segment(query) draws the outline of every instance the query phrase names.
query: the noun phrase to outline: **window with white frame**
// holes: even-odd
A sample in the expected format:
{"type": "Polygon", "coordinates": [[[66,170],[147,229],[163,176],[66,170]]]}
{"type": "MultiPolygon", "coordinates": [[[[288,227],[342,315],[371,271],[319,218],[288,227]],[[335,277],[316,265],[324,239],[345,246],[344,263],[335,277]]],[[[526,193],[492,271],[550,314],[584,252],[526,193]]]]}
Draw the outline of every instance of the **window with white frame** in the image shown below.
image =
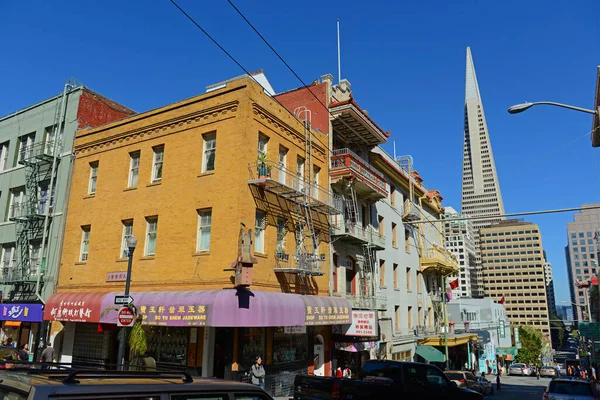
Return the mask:
{"type": "Polygon", "coordinates": [[[45,215],[47,211],[52,214],[53,208],[55,196],[56,185],[53,186],[51,195],[49,192],[49,181],[39,183],[38,194],[39,203],[38,210],[39,215],[45,215]]]}
{"type": "Polygon", "coordinates": [[[29,253],[30,259],[29,257],[30,262],[29,271],[29,276],[37,274],[42,264],[42,253],[41,242],[32,242],[29,247],[29,253]]]}
{"type": "Polygon", "coordinates": [[[216,147],[216,135],[217,134],[213,133],[203,135],[203,158],[202,173],[211,172],[215,171],[216,147]]]}
{"type": "Polygon", "coordinates": [[[98,173],[99,163],[100,162],[96,161],[89,164],[90,168],[90,174],[88,188],[88,194],[93,196],[96,192],[97,181],[98,173]]]}
{"type": "Polygon", "coordinates": [[[14,188],[10,190],[10,206],[8,212],[8,218],[17,217],[24,215],[27,210],[24,209],[25,204],[25,185],[20,187],[14,188]]]}
{"type": "Polygon", "coordinates": [[[163,166],[164,150],[164,146],[158,146],[153,148],[153,162],[151,182],[154,183],[160,182],[162,179],[163,166]]]}
{"type": "Polygon", "coordinates": [[[81,229],[82,233],[81,240],[79,260],[81,262],[85,262],[88,260],[89,244],[90,238],[91,228],[90,224],[86,226],[82,226],[81,229]]]}
{"type": "Polygon", "coordinates": [[[130,162],[128,180],[128,188],[132,188],[137,187],[138,183],[139,170],[141,153],[140,151],[137,151],[129,153],[130,158],[130,162]]]}
{"type": "Polygon", "coordinates": [[[19,138],[19,143],[18,162],[31,158],[33,151],[33,145],[35,141],[35,133],[29,133],[31,134],[24,135],[19,138]]]}
{"type": "Polygon", "coordinates": [[[2,245],[2,275],[6,277],[10,274],[11,270],[15,267],[17,263],[16,256],[16,250],[15,243],[8,243],[2,245]]]}
{"type": "Polygon", "coordinates": [[[1,144],[0,145],[0,171],[5,171],[8,167],[8,157],[9,147],[9,143],[8,141],[1,144]]]}
{"type": "Polygon", "coordinates": [[[280,146],[279,150],[278,159],[278,182],[284,184],[286,184],[286,166],[287,154],[288,150],[284,147],[280,146]]]}
{"type": "Polygon", "coordinates": [[[286,220],[282,218],[278,218],[277,223],[277,253],[284,253],[285,251],[285,238],[287,231],[287,229],[286,220]]]}
{"type": "Polygon", "coordinates": [[[156,254],[156,250],[157,230],[158,217],[154,216],[152,217],[146,217],[146,238],[144,256],[153,256],[156,254]]]}
{"type": "Polygon", "coordinates": [[[259,134],[258,143],[258,153],[259,157],[262,156],[266,156],[267,152],[267,146],[269,138],[263,134],[259,134]]]}
{"type": "Polygon", "coordinates": [[[121,222],[123,226],[122,231],[122,243],[121,247],[120,258],[127,258],[129,255],[129,249],[127,241],[127,237],[128,238],[133,235],[133,220],[125,220],[121,222]]]}
{"type": "Polygon", "coordinates": [[[202,209],[197,211],[198,213],[198,223],[197,246],[197,252],[205,252],[210,250],[211,231],[212,217],[212,209],[202,209]]]}
{"type": "Polygon", "coordinates": [[[256,253],[260,253],[264,254],[265,250],[265,237],[266,219],[266,215],[263,211],[257,210],[256,212],[255,233],[254,250],[256,253]]]}
{"type": "Polygon", "coordinates": [[[298,180],[297,187],[300,192],[304,189],[305,165],[305,160],[303,157],[297,156],[297,165],[296,169],[297,177],[297,182],[298,180]]]}

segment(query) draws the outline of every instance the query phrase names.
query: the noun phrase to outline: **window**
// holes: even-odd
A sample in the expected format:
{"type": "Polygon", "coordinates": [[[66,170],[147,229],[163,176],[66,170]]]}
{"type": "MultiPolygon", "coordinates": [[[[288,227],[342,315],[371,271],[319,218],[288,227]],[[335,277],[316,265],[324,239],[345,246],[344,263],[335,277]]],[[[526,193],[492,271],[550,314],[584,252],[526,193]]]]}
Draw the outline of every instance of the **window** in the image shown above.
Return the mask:
{"type": "Polygon", "coordinates": [[[390,201],[392,206],[395,207],[396,201],[396,189],[394,185],[390,185],[390,201]]]}
{"type": "Polygon", "coordinates": [[[399,306],[394,306],[395,318],[394,325],[395,323],[395,330],[396,332],[400,331],[400,319],[399,306]]]}
{"type": "Polygon", "coordinates": [[[404,229],[405,247],[405,252],[410,253],[410,232],[411,231],[407,228],[404,229]]]}
{"type": "Polygon", "coordinates": [[[17,217],[25,214],[27,210],[24,210],[26,204],[25,199],[25,186],[14,188],[10,190],[10,207],[8,211],[8,219],[13,217],[17,217]]]}
{"type": "Polygon", "coordinates": [[[286,220],[282,218],[278,218],[277,221],[277,240],[276,249],[277,253],[284,253],[285,249],[285,237],[287,232],[286,221],[286,220]]]}
{"type": "Polygon", "coordinates": [[[264,254],[265,250],[265,233],[264,233],[266,226],[266,214],[262,211],[257,210],[255,218],[255,235],[254,248],[254,252],[264,254]]]}
{"type": "Polygon", "coordinates": [[[202,171],[203,173],[210,172],[214,171],[215,167],[216,149],[216,134],[214,133],[203,135],[204,146],[203,155],[203,162],[202,171]]]}
{"type": "Polygon", "coordinates": [[[15,243],[11,243],[7,244],[2,244],[2,272],[0,276],[6,276],[10,274],[11,269],[15,267],[17,263],[17,256],[16,252],[15,243]]]}
{"type": "Polygon", "coordinates": [[[162,180],[163,163],[164,155],[164,146],[158,146],[153,148],[153,163],[151,181],[152,183],[156,183],[162,180]]]}
{"type": "Polygon", "coordinates": [[[53,212],[53,208],[55,196],[55,190],[56,188],[55,183],[50,196],[50,200],[48,197],[49,193],[49,181],[46,181],[39,184],[38,193],[39,204],[38,209],[38,213],[41,215],[45,215],[47,211],[51,213],[53,212]],[[49,200],[49,205],[48,211],[47,206],[48,201],[49,200]]]}
{"type": "Polygon", "coordinates": [[[93,195],[97,192],[96,191],[98,172],[99,163],[100,162],[96,161],[90,163],[90,174],[88,188],[88,193],[89,195],[93,195]]]}
{"type": "Polygon", "coordinates": [[[131,188],[137,187],[138,181],[140,161],[141,152],[139,151],[129,153],[130,159],[130,163],[128,181],[128,187],[131,188]]]}
{"type": "Polygon", "coordinates": [[[353,295],[357,294],[356,293],[355,280],[356,274],[355,261],[348,257],[346,264],[345,277],[346,275],[346,294],[353,295]]]}
{"type": "Polygon", "coordinates": [[[304,188],[304,175],[305,177],[304,166],[305,162],[304,158],[303,158],[299,156],[297,158],[297,169],[296,169],[298,184],[297,183],[298,190],[302,191],[304,188]]]}
{"type": "Polygon", "coordinates": [[[198,227],[197,250],[199,252],[204,252],[210,250],[211,229],[212,217],[212,209],[205,209],[203,210],[198,210],[198,227]]]}
{"type": "Polygon", "coordinates": [[[259,134],[258,143],[258,157],[260,158],[261,156],[266,158],[267,156],[267,146],[269,138],[263,134],[259,134]]]}
{"type": "Polygon", "coordinates": [[[398,264],[393,263],[393,277],[394,289],[398,289],[399,288],[398,283],[398,264]]]}
{"type": "Polygon", "coordinates": [[[412,291],[411,278],[411,268],[407,268],[406,273],[406,283],[407,291],[412,291]]]}
{"type": "Polygon", "coordinates": [[[287,154],[288,150],[285,148],[280,146],[278,156],[278,178],[277,178],[279,183],[286,184],[286,166],[287,154]]]}
{"type": "Polygon", "coordinates": [[[407,307],[408,317],[407,319],[408,323],[408,329],[411,330],[413,329],[412,309],[412,307],[410,306],[407,307]]]}
{"type": "Polygon", "coordinates": [[[127,258],[129,255],[129,250],[127,242],[127,238],[133,235],[133,220],[126,220],[121,222],[123,226],[122,233],[122,242],[120,256],[122,258],[127,258]]]}
{"type": "Polygon", "coordinates": [[[82,262],[86,262],[88,259],[89,244],[90,238],[91,227],[92,226],[88,225],[87,226],[83,226],[81,227],[82,233],[80,251],[79,261],[82,262]]]}
{"type": "MultiPolygon", "coordinates": [[[[378,226],[379,236],[382,237],[384,236],[384,217],[380,215],[378,215],[378,226]]],[[[364,212],[363,210],[363,214],[366,214],[365,210],[364,212]]],[[[363,218],[363,222],[365,219],[367,218],[363,218]]]]}
{"type": "Polygon", "coordinates": [[[29,247],[29,251],[30,265],[28,273],[29,276],[36,275],[38,271],[42,264],[41,253],[41,242],[32,242],[29,247]]]}
{"type": "Polygon", "coordinates": [[[385,286],[385,262],[384,260],[380,260],[379,263],[379,270],[380,286],[383,287],[385,286]]]}
{"type": "Polygon", "coordinates": [[[8,159],[9,143],[8,141],[1,144],[0,145],[0,171],[3,171],[7,169],[8,165],[8,159]]]}
{"type": "Polygon", "coordinates": [[[155,256],[156,252],[157,227],[158,217],[146,217],[146,238],[144,256],[155,256]]]}
{"type": "Polygon", "coordinates": [[[30,134],[19,137],[19,143],[18,162],[31,158],[33,151],[33,145],[35,141],[35,133],[30,133],[30,134]]]}
{"type": "Polygon", "coordinates": [[[396,224],[392,222],[392,245],[393,247],[397,247],[397,224],[396,224]]]}
{"type": "Polygon", "coordinates": [[[321,168],[316,166],[314,166],[313,169],[313,184],[318,186],[319,184],[319,176],[321,168]]]}

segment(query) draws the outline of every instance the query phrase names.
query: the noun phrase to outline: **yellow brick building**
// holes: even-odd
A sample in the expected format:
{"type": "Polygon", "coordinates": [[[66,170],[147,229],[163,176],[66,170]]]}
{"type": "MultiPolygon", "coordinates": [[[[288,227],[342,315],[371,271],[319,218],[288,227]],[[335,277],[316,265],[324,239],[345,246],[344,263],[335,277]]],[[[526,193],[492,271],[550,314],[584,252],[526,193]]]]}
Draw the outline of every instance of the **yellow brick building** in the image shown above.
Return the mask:
{"type": "Polygon", "coordinates": [[[307,129],[306,124],[278,104],[249,76],[225,82],[220,89],[93,129],[79,131],[75,140],[75,156],[57,292],[47,303],[45,318],[64,323],[64,343],[73,335],[74,346],[62,345],[64,361],[87,358],[79,352],[98,346],[95,361],[109,363],[113,360],[115,313],[107,309],[115,293],[123,292],[128,253],[125,237],[132,235],[139,239],[133,256],[132,289],[135,305],[148,313],[156,297],[166,316],[147,316],[150,350],[154,349],[158,362],[182,364],[206,376],[227,376],[248,368],[249,356],[262,355],[275,374],[282,369],[328,371],[331,323],[349,323],[351,308],[345,300],[328,297],[329,215],[339,212],[338,199],[328,191],[329,160],[328,138],[321,132],[307,129]],[[252,246],[257,263],[253,266],[253,278],[249,289],[250,305],[230,312],[220,303],[231,305],[240,292],[233,289],[234,273],[230,268],[238,256],[240,228],[253,230],[255,237],[252,246]],[[198,295],[207,314],[186,317],[200,321],[172,326],[168,314],[198,295]],[[167,344],[186,354],[185,360],[175,361],[163,354],[167,344]],[[292,346],[306,350],[301,354],[287,355],[283,349],[292,346]],[[302,324],[286,325],[295,314],[302,312],[302,324]],[[318,365],[313,365],[314,353],[320,351],[318,365]],[[307,315],[320,310],[327,315],[307,315]]]}

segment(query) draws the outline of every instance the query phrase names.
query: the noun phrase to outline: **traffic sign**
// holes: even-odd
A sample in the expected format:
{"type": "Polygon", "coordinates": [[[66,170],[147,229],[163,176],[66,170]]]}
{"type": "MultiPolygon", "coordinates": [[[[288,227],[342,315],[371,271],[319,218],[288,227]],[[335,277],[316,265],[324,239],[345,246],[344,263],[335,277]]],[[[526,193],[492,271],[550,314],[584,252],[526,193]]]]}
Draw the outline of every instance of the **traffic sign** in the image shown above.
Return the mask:
{"type": "Polygon", "coordinates": [[[119,311],[118,313],[117,320],[117,326],[122,327],[130,327],[134,324],[135,318],[133,311],[126,307],[122,307],[119,311]]]}
{"type": "Polygon", "coordinates": [[[130,296],[118,295],[114,297],[114,304],[117,305],[125,305],[133,303],[134,299],[130,296]]]}
{"type": "Polygon", "coordinates": [[[600,322],[580,322],[578,325],[580,336],[588,337],[589,338],[596,337],[600,337],[600,322]]]}

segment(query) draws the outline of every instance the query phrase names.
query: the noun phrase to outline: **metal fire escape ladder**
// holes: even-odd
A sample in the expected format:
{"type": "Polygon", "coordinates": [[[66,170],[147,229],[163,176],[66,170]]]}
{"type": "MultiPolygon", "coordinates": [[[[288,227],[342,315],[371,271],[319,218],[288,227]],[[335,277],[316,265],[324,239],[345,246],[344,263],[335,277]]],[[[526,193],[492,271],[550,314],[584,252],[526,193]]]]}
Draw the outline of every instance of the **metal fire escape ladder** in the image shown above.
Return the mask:
{"type": "Polygon", "coordinates": [[[355,225],[358,220],[358,213],[356,193],[353,185],[350,181],[346,188],[346,195],[344,200],[347,217],[346,222],[345,220],[346,225],[355,225]]]}
{"type": "Polygon", "coordinates": [[[51,210],[50,206],[54,196],[54,179],[59,161],[60,148],[59,144],[62,122],[62,115],[65,104],[67,89],[72,87],[68,82],[61,98],[57,103],[54,116],[52,131],[48,132],[49,138],[44,137],[42,141],[32,144],[21,151],[19,163],[25,167],[25,199],[22,203],[12,205],[12,216],[10,220],[15,222],[16,238],[17,264],[9,278],[12,288],[9,298],[34,299],[36,282],[40,282],[39,275],[44,273],[43,269],[46,235],[51,210]],[[32,260],[32,245],[39,241],[39,247],[38,259],[32,260]],[[48,186],[43,193],[40,183],[49,182],[48,186]]]}

